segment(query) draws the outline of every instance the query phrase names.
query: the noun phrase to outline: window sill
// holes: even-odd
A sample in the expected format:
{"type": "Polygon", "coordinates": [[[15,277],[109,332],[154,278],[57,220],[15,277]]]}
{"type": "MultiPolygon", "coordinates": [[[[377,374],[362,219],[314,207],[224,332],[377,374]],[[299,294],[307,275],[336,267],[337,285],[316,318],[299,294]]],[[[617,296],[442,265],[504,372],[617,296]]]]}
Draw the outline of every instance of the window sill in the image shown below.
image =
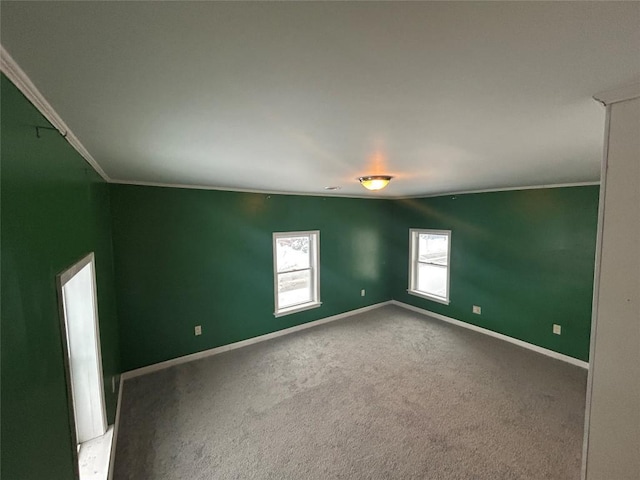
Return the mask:
{"type": "Polygon", "coordinates": [[[407,290],[408,293],[412,295],[420,297],[428,300],[447,305],[451,304],[450,303],[449,299],[447,299],[440,297],[433,296],[420,292],[409,290],[407,290]]]}
{"type": "Polygon", "coordinates": [[[322,305],[322,302],[314,302],[305,304],[299,305],[283,309],[273,313],[276,318],[303,311],[319,307],[322,305]]]}

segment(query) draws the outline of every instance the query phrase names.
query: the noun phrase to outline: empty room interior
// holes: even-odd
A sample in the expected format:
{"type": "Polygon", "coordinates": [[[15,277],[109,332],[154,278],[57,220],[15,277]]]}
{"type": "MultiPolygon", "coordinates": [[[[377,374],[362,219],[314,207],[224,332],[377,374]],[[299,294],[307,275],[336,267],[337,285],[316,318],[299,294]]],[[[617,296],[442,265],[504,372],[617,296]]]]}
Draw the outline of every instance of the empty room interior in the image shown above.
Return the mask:
{"type": "Polygon", "coordinates": [[[639,480],[640,468],[640,2],[26,2],[1,1],[1,477],[6,480],[353,479],[476,479],[639,480]]]}

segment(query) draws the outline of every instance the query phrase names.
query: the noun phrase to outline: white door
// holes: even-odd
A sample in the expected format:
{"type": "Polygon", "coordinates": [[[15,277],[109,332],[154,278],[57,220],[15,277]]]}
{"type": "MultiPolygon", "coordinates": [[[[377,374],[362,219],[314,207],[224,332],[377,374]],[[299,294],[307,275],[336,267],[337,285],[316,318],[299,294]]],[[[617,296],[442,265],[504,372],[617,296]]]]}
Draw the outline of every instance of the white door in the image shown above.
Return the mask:
{"type": "Polygon", "coordinates": [[[95,278],[94,255],[92,253],[60,275],[59,280],[66,337],[70,388],[72,399],[77,440],[79,444],[103,435],[106,430],[106,421],[99,335],[95,278]]]}

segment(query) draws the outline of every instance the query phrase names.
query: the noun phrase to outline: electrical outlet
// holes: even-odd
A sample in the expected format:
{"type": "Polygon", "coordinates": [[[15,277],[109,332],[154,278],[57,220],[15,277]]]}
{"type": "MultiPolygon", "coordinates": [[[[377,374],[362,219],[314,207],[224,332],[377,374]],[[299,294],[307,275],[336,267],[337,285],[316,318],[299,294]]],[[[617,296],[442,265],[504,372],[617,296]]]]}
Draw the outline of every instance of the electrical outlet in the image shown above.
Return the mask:
{"type": "Polygon", "coordinates": [[[555,324],[553,324],[553,333],[557,335],[561,335],[561,325],[555,324]]]}
{"type": "Polygon", "coordinates": [[[200,325],[196,325],[198,326],[195,326],[194,333],[197,337],[198,336],[202,334],[202,327],[200,325]]]}
{"type": "Polygon", "coordinates": [[[472,313],[480,315],[481,313],[481,307],[479,306],[474,305],[472,308],[472,313]]]}
{"type": "Polygon", "coordinates": [[[361,295],[363,298],[366,294],[366,293],[365,289],[362,289],[361,291],[361,295]]]}

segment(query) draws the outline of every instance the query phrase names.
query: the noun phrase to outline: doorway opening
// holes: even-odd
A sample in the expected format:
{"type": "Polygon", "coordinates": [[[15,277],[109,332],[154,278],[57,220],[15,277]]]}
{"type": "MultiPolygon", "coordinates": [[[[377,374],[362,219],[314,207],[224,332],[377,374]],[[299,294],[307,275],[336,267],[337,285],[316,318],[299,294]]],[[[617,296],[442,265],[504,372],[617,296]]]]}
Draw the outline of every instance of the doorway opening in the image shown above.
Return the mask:
{"type": "Polygon", "coordinates": [[[107,430],[107,426],[98,317],[94,254],[91,253],[57,276],[63,345],[64,351],[72,433],[78,469],[75,474],[81,479],[107,478],[111,445],[112,429],[107,430]]]}

